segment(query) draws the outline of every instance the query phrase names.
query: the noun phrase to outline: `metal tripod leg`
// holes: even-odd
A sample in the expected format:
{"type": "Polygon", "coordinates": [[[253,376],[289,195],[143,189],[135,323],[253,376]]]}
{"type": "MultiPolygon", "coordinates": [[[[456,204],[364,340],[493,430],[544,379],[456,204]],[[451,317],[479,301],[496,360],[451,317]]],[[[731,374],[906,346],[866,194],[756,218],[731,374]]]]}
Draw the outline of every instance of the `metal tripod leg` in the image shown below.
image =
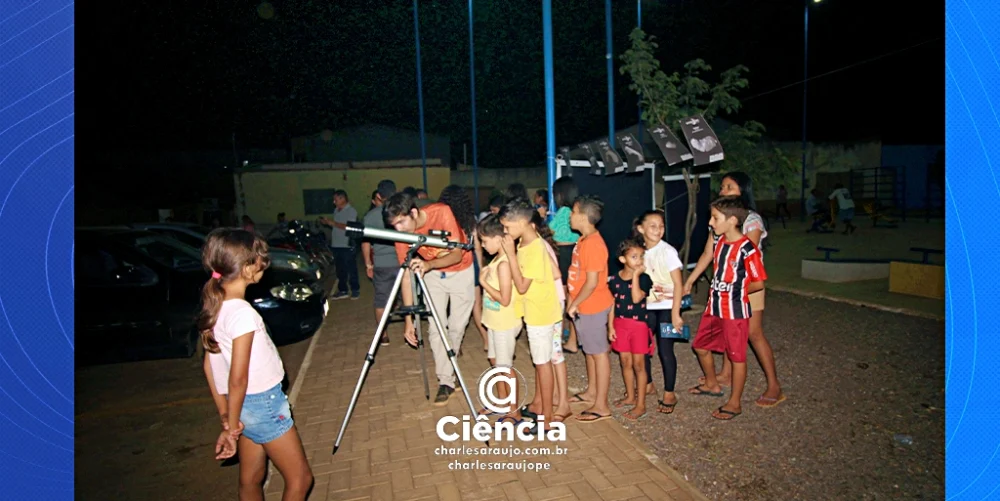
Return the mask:
{"type": "MultiPolygon", "coordinates": [[[[417,338],[420,357],[420,363],[425,392],[425,397],[429,402],[430,398],[430,390],[426,365],[424,342],[422,335],[422,320],[420,315],[414,315],[415,333],[417,338]]],[[[416,290],[418,290],[416,281],[411,278],[410,282],[411,286],[412,296],[416,305],[419,297],[416,290]]]]}
{"type": "Polygon", "coordinates": [[[363,366],[339,433],[334,446],[332,454],[335,454],[339,448],[347,426],[353,413],[363,383],[369,370],[375,359],[375,352],[381,340],[382,334],[388,322],[392,308],[401,285],[402,279],[406,269],[401,267],[397,275],[396,279],[389,297],[387,305],[381,318],[365,358],[365,361],[363,366]]]}
{"type": "Polygon", "coordinates": [[[448,340],[447,332],[440,321],[436,310],[423,277],[419,275],[414,274],[424,294],[424,298],[425,304],[438,331],[449,359],[453,366],[458,381],[462,388],[465,399],[470,410],[470,416],[474,419],[478,414],[472,401],[472,398],[465,384],[456,358],[456,354],[453,350],[448,340]]]}

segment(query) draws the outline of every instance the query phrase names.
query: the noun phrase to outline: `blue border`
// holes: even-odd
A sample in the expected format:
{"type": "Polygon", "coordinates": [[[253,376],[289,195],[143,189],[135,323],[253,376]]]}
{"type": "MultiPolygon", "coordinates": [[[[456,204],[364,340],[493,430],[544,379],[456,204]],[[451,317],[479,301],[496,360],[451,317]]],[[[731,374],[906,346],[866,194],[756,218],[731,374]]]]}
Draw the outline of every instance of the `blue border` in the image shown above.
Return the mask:
{"type": "Polygon", "coordinates": [[[945,23],[946,39],[945,79],[946,83],[946,313],[945,364],[946,417],[945,436],[946,473],[946,500],[975,500],[1000,498],[1000,435],[991,432],[1000,416],[1000,391],[997,387],[1000,338],[990,320],[1000,309],[1000,296],[993,290],[995,274],[993,248],[997,229],[995,204],[1000,202],[1000,88],[1000,6],[993,0],[956,0],[947,2],[945,23]]]}
{"type": "Polygon", "coordinates": [[[4,499],[73,499],[74,475],[74,391],[73,376],[74,354],[73,265],[74,195],[73,157],[74,147],[74,3],[63,0],[5,0],[0,15],[0,215],[0,359],[0,466],[4,499]]]}

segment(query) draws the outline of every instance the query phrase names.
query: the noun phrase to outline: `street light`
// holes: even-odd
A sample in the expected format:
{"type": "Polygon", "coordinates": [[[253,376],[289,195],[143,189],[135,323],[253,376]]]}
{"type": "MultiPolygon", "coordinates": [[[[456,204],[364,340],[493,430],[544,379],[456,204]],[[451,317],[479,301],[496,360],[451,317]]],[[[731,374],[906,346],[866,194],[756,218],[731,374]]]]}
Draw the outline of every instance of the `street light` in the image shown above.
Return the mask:
{"type": "MultiPolygon", "coordinates": [[[[802,122],[802,153],[801,176],[800,199],[800,220],[804,222],[806,217],[805,210],[806,165],[807,143],[807,96],[808,74],[808,37],[809,15],[809,0],[804,1],[804,54],[803,99],[802,122]]],[[[819,4],[822,0],[812,0],[812,3],[819,4]]]]}

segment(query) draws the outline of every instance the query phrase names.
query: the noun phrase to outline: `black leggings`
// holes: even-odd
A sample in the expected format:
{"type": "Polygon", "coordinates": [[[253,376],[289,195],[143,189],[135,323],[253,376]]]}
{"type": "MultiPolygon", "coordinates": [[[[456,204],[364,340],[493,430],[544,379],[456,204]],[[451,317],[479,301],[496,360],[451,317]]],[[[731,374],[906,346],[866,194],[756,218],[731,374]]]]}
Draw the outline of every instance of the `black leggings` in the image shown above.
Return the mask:
{"type": "MultiPolygon", "coordinates": [[[[677,369],[677,362],[674,350],[674,343],[678,340],[671,338],[664,338],[660,337],[660,323],[672,323],[672,310],[647,310],[647,320],[657,344],[657,349],[663,372],[665,392],[673,392],[675,388],[677,369]]],[[[652,385],[651,357],[647,356],[645,360],[646,371],[648,375],[648,383],[652,385]]]]}

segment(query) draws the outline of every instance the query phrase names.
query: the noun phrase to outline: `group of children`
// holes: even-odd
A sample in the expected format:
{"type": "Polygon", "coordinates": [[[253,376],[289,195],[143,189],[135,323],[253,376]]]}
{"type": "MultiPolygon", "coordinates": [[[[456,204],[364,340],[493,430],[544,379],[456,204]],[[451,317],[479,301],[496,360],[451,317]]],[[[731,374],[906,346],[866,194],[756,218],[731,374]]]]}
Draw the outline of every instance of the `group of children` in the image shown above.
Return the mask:
{"type": "MultiPolygon", "coordinates": [[[[499,418],[515,422],[546,416],[545,422],[564,421],[573,415],[569,404],[590,404],[573,419],[584,424],[611,418],[611,404],[618,408],[630,407],[623,416],[631,421],[645,416],[647,388],[652,386],[650,358],[658,353],[663,370],[664,392],[657,406],[658,413],[671,414],[678,401],[674,390],[678,368],[673,343],[686,339],[680,297],[686,288],[682,281],[682,266],[677,250],[662,240],[666,226],[663,211],[649,210],[635,219],[632,236],[620,243],[617,249],[621,270],[610,276],[608,266],[608,247],[597,228],[604,206],[598,197],[583,195],[573,201],[569,224],[580,236],[572,251],[572,261],[564,278],[560,270],[551,231],[531,202],[519,198],[505,204],[497,214],[488,214],[479,222],[478,235],[486,252],[496,257],[483,269],[480,282],[483,290],[483,322],[488,332],[487,349],[492,366],[512,367],[516,339],[524,325],[527,331],[529,348],[536,372],[535,397],[530,404],[499,418]],[[574,324],[579,343],[586,356],[587,389],[569,397],[562,337],[564,315],[574,324]],[[626,395],[609,404],[610,350],[618,351],[626,395]]],[[[719,242],[714,244],[714,271],[707,308],[692,344],[705,375],[704,383],[688,390],[691,395],[723,396],[715,374],[712,352],[723,352],[732,364],[733,388],[729,401],[712,414],[725,421],[741,414],[740,399],[746,377],[746,356],[751,309],[748,296],[751,283],[760,283],[767,279],[758,247],[740,231],[750,211],[739,196],[723,196],[712,203],[710,225],[719,242]]]]}

